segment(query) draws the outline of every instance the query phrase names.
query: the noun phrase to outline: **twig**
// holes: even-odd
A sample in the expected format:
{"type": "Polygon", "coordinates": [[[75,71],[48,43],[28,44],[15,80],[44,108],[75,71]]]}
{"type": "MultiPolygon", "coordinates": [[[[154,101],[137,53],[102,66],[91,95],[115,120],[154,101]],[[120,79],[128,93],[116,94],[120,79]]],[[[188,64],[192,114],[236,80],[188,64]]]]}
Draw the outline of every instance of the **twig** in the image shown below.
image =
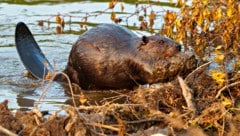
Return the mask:
{"type": "MultiPolygon", "coordinates": [[[[106,105],[105,103],[104,105],[98,106],[92,106],[94,105],[90,106],[81,106],[81,105],[76,109],[83,110],[91,110],[98,109],[102,109],[107,106],[106,105]]],[[[146,104],[111,104],[111,106],[116,107],[123,107],[130,106],[134,107],[147,106],[146,104]]]]}
{"type": "MultiPolygon", "coordinates": [[[[52,84],[55,78],[58,74],[61,74],[67,79],[70,90],[71,91],[71,95],[73,102],[74,107],[76,108],[76,104],[74,100],[74,95],[70,79],[69,78],[64,72],[58,71],[59,72],[54,72],[53,76],[51,78],[49,83],[48,84],[43,90],[39,98],[38,102],[40,102],[43,97],[49,88],[52,84]]],[[[38,108],[38,104],[37,103],[36,108],[38,108]]]]}
{"type": "Polygon", "coordinates": [[[182,93],[184,97],[187,104],[187,107],[192,110],[193,110],[194,114],[196,111],[195,103],[193,101],[193,93],[192,89],[189,88],[182,78],[183,77],[177,76],[179,83],[182,89],[182,93]]]}
{"type": "Polygon", "coordinates": [[[16,134],[7,129],[0,125],[0,132],[2,132],[7,135],[10,136],[18,136],[16,134]]]}
{"type": "Polygon", "coordinates": [[[86,125],[89,125],[98,127],[107,129],[119,132],[121,130],[119,128],[113,127],[111,126],[98,123],[86,123],[86,125]]]}
{"type": "Polygon", "coordinates": [[[122,98],[127,97],[128,97],[128,96],[124,94],[120,94],[120,95],[113,96],[111,97],[105,98],[102,100],[100,101],[103,102],[107,101],[109,103],[114,103],[114,101],[116,101],[122,98]]]}
{"type": "Polygon", "coordinates": [[[190,75],[192,75],[199,70],[204,67],[210,64],[211,63],[213,62],[211,61],[208,62],[198,67],[193,71],[189,74],[187,76],[185,79],[186,82],[188,78],[192,76],[190,75]]]}
{"type": "Polygon", "coordinates": [[[224,136],[225,122],[226,124],[225,120],[226,122],[226,116],[223,116],[222,120],[223,124],[222,122],[222,127],[223,129],[221,131],[221,136],[224,136]]]}
{"type": "MultiPolygon", "coordinates": [[[[48,18],[43,20],[38,20],[44,22],[48,22],[49,23],[51,19],[57,16],[68,17],[70,18],[70,21],[72,17],[77,18],[81,18],[79,19],[85,20],[90,17],[96,17],[103,14],[104,13],[111,9],[112,8],[107,7],[109,8],[105,8],[105,9],[101,11],[96,13],[97,12],[86,13],[86,15],[84,16],[77,16],[66,14],[61,14],[59,13],[55,15],[53,15],[48,18]]],[[[118,3],[118,2],[117,0],[114,4],[114,8],[118,3]]],[[[71,21],[68,22],[71,23],[71,21]]]]}
{"type": "Polygon", "coordinates": [[[173,127],[170,126],[169,128],[172,135],[175,136],[177,135],[175,133],[173,127]]]}
{"type": "Polygon", "coordinates": [[[145,119],[143,120],[129,121],[125,122],[128,124],[137,124],[151,122],[161,122],[164,120],[162,119],[145,119]]]}
{"type": "MultiPolygon", "coordinates": [[[[68,76],[68,75],[63,72],[57,72],[56,74],[63,74],[61,75],[65,76],[66,80],[67,78],[68,83],[71,93],[71,95],[75,109],[77,107],[76,104],[74,100],[74,95],[71,82],[68,76]]],[[[54,76],[53,80],[55,78],[54,76]]],[[[57,75],[55,75],[55,76],[56,76],[57,75]]]]}
{"type": "Polygon", "coordinates": [[[224,91],[226,89],[234,86],[240,84],[240,81],[238,81],[233,83],[232,83],[223,87],[220,89],[215,97],[216,99],[221,95],[222,91],[224,91]]]}
{"type": "Polygon", "coordinates": [[[38,119],[43,117],[42,113],[38,110],[36,109],[32,109],[34,110],[30,111],[34,113],[34,117],[37,124],[38,125],[40,125],[40,120],[38,119]]]}

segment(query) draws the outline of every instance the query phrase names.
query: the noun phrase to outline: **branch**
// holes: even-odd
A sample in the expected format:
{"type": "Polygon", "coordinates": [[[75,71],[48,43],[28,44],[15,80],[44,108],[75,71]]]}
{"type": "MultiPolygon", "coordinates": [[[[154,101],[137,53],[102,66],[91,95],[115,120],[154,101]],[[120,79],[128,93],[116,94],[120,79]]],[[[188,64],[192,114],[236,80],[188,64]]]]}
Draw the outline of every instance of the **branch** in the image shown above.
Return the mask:
{"type": "Polygon", "coordinates": [[[10,136],[18,136],[16,134],[7,129],[0,125],[0,132],[2,132],[7,135],[10,136]]]}
{"type": "Polygon", "coordinates": [[[232,83],[223,87],[220,89],[215,97],[216,99],[221,95],[222,91],[223,91],[228,88],[231,87],[235,86],[239,84],[240,84],[240,81],[238,81],[233,83],[232,83]]]}
{"type": "Polygon", "coordinates": [[[194,114],[196,111],[195,103],[193,101],[193,93],[192,89],[189,88],[182,78],[182,77],[179,76],[177,77],[180,85],[182,89],[182,93],[184,97],[187,104],[187,107],[192,110],[193,110],[194,114]]]}
{"type": "Polygon", "coordinates": [[[193,71],[189,74],[187,76],[185,79],[186,82],[190,76],[191,78],[191,74],[192,75],[199,70],[200,70],[204,67],[210,64],[211,63],[213,62],[211,61],[208,62],[198,67],[193,71]]]}
{"type": "Polygon", "coordinates": [[[98,127],[108,129],[110,130],[119,132],[120,130],[121,129],[111,126],[98,123],[86,123],[86,125],[89,125],[98,127]]]}

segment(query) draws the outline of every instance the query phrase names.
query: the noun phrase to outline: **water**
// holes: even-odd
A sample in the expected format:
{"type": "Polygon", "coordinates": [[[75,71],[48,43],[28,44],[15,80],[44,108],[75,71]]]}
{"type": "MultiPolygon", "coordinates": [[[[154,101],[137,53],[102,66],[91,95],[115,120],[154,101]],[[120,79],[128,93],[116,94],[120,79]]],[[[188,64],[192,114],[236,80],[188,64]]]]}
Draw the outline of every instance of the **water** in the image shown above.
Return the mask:
{"type": "MultiPolygon", "coordinates": [[[[95,14],[99,13],[108,7],[108,1],[88,1],[66,0],[46,2],[39,0],[35,0],[32,2],[21,0],[22,1],[11,0],[6,0],[0,3],[0,81],[0,102],[6,99],[9,100],[9,108],[14,109],[31,109],[38,100],[46,84],[43,84],[42,81],[36,80],[26,77],[26,71],[16,51],[14,37],[15,27],[18,22],[22,21],[26,23],[34,35],[36,40],[50,62],[56,64],[56,68],[59,70],[63,70],[66,65],[69,53],[72,45],[85,28],[80,28],[79,24],[82,20],[82,17],[86,17],[86,13],[95,14]],[[56,28],[55,20],[54,16],[58,14],[65,15],[64,19],[66,23],[62,34],[56,34],[55,28],[56,28]],[[38,26],[38,21],[50,19],[50,25],[49,27],[46,22],[43,27],[38,26]],[[71,25],[67,24],[70,20],[69,15],[73,16],[71,19],[71,25]]],[[[46,93],[46,95],[41,103],[41,110],[47,110],[54,111],[60,109],[61,105],[68,103],[70,97],[64,93],[64,88],[59,83],[54,82],[46,93]]],[[[137,20],[137,16],[130,17],[127,23],[126,18],[136,11],[135,3],[128,2],[124,3],[125,11],[117,15],[117,17],[123,17],[122,25],[139,26],[139,22],[137,20]]],[[[107,10],[107,11],[98,16],[90,17],[88,19],[88,24],[86,25],[88,29],[98,24],[105,23],[113,23],[110,19],[111,10],[107,10]]],[[[157,6],[152,6],[152,10],[163,13],[167,10],[179,10],[170,6],[167,0],[165,0],[164,6],[161,7],[157,6]]],[[[155,28],[160,28],[163,21],[162,15],[158,15],[155,24],[155,28]]],[[[103,99],[105,94],[99,92],[95,94],[91,94],[92,97],[98,99],[103,99]]],[[[151,35],[148,32],[140,31],[135,27],[134,32],[140,35],[151,35]]],[[[116,12],[121,12],[119,3],[114,10],[116,12]]]]}

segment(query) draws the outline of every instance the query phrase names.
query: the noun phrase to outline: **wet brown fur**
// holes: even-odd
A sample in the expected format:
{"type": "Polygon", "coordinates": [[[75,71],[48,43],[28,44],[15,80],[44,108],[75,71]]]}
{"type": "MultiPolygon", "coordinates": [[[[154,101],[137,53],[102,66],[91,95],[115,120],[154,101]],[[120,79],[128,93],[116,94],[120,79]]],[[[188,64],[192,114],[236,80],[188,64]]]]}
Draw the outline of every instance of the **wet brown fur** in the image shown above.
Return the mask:
{"type": "Polygon", "coordinates": [[[161,59],[165,59],[172,56],[177,53],[181,50],[181,46],[168,38],[159,35],[153,36],[147,36],[139,37],[135,34],[129,30],[124,27],[116,25],[110,24],[105,24],[97,27],[93,28],[81,35],[77,41],[73,46],[70,54],[68,64],[64,72],[68,74],[72,82],[80,85],[84,89],[122,89],[126,88],[130,89],[137,85],[142,84],[150,83],[154,80],[151,79],[152,71],[152,65],[157,61],[161,59]]]}

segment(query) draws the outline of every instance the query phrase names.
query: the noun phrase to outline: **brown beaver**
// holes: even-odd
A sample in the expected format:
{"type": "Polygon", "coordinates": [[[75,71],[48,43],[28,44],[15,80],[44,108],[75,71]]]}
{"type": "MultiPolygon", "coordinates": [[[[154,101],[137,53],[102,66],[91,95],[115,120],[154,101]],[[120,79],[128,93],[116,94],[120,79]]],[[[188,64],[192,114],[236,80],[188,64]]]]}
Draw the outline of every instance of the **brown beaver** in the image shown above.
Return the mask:
{"type": "Polygon", "coordinates": [[[185,57],[180,53],[181,45],[168,38],[160,35],[139,37],[129,30],[122,26],[111,24],[104,24],[91,29],[80,36],[76,43],[73,46],[71,51],[66,69],[64,71],[70,78],[72,82],[77,84],[84,89],[125,89],[123,88],[131,89],[136,86],[142,84],[148,84],[167,81],[179,74],[188,72],[192,69],[196,67],[195,59],[192,55],[185,57]]]}

